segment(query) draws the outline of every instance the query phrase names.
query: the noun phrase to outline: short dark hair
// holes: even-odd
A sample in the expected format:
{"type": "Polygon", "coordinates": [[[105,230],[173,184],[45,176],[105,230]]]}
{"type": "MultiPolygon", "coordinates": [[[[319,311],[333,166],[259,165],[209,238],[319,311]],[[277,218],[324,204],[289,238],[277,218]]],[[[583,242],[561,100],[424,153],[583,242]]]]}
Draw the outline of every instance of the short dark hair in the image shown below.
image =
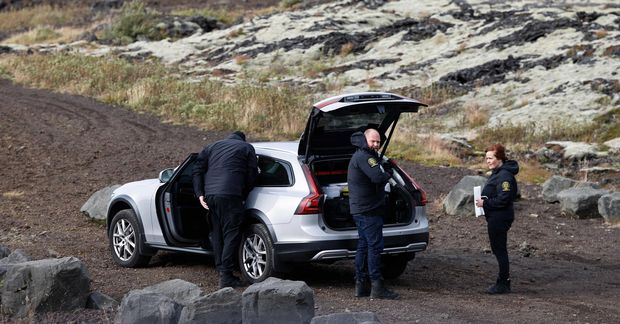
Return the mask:
{"type": "Polygon", "coordinates": [[[246,140],[246,138],[245,134],[241,131],[236,131],[232,133],[238,136],[244,141],[246,140]]]}
{"type": "Polygon", "coordinates": [[[488,152],[493,151],[496,158],[500,160],[505,161],[507,160],[505,149],[505,147],[503,145],[499,144],[494,144],[486,148],[485,153],[488,152]]]}

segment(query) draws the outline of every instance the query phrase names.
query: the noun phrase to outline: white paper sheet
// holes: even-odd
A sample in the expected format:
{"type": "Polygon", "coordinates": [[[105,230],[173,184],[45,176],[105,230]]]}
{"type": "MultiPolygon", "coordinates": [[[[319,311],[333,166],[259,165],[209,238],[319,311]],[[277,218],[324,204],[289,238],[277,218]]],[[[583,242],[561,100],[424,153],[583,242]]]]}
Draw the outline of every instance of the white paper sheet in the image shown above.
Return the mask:
{"type": "Polygon", "coordinates": [[[474,208],[476,217],[478,217],[482,215],[486,215],[484,213],[484,209],[481,207],[477,207],[476,205],[476,201],[479,199],[481,199],[481,186],[475,186],[473,187],[474,197],[474,208]]]}

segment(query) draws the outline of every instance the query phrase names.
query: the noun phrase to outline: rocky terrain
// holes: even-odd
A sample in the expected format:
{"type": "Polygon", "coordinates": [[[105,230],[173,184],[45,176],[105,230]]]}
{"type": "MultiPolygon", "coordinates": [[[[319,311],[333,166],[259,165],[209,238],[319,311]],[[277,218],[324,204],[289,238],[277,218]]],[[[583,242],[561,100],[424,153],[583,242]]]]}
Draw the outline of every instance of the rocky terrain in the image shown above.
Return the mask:
{"type": "Polygon", "coordinates": [[[533,122],[538,125],[555,121],[571,121],[584,122],[620,106],[620,6],[614,1],[572,1],[552,2],[528,1],[332,1],[331,2],[254,18],[227,28],[209,31],[197,29],[193,35],[176,40],[138,41],[125,47],[85,46],[81,43],[59,46],[39,46],[40,50],[68,49],[90,55],[103,55],[109,53],[137,59],[156,57],[168,64],[178,64],[189,78],[212,78],[233,82],[242,82],[252,75],[264,83],[310,85],[323,94],[371,89],[394,90],[419,98],[421,88],[447,92],[456,97],[429,111],[440,119],[444,129],[455,132],[466,106],[474,106],[490,114],[489,124],[533,122]]]}

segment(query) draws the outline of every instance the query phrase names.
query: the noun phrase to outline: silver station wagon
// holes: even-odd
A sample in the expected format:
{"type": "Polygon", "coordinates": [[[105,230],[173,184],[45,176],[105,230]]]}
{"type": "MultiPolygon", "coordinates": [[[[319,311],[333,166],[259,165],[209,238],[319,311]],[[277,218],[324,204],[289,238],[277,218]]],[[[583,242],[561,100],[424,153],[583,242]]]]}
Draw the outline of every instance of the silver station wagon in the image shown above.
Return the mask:
{"type": "MultiPolygon", "coordinates": [[[[389,93],[370,92],[340,95],[323,100],[313,105],[305,130],[298,142],[272,142],[254,143],[260,172],[256,185],[246,200],[246,215],[242,230],[242,240],[238,250],[239,271],[248,282],[260,282],[276,272],[284,272],[293,264],[312,262],[330,262],[354,257],[358,238],[356,227],[349,210],[347,179],[348,163],[356,148],[349,141],[352,133],[371,127],[378,129],[384,142],[380,155],[386,163],[392,163],[394,173],[387,186],[387,209],[383,231],[385,244],[382,273],[385,278],[397,278],[417,253],[426,249],[430,237],[426,212],[426,193],[394,161],[383,156],[401,114],[417,112],[422,103],[412,99],[389,93]]],[[[193,191],[192,180],[192,169],[198,154],[193,152],[178,167],[161,171],[158,179],[144,180],[125,184],[114,191],[107,211],[107,225],[110,251],[115,262],[122,267],[137,267],[147,265],[153,255],[161,250],[208,254],[212,253],[205,213],[193,191]]]]}

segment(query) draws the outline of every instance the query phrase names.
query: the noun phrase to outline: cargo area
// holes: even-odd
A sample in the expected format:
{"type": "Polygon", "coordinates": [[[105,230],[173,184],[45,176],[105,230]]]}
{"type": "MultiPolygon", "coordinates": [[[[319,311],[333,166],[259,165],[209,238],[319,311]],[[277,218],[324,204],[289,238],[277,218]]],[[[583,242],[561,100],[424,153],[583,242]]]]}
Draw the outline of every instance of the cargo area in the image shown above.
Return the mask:
{"type": "MultiPolygon", "coordinates": [[[[350,230],[356,227],[349,209],[349,192],[347,182],[347,173],[349,158],[343,158],[339,159],[335,159],[316,161],[311,164],[311,168],[317,181],[319,186],[325,195],[325,199],[323,207],[323,220],[328,227],[335,230],[350,230]]],[[[415,199],[411,192],[414,188],[403,181],[402,176],[386,186],[386,191],[389,191],[386,198],[386,214],[384,218],[384,226],[401,226],[411,223],[415,215],[415,199]]]]}

